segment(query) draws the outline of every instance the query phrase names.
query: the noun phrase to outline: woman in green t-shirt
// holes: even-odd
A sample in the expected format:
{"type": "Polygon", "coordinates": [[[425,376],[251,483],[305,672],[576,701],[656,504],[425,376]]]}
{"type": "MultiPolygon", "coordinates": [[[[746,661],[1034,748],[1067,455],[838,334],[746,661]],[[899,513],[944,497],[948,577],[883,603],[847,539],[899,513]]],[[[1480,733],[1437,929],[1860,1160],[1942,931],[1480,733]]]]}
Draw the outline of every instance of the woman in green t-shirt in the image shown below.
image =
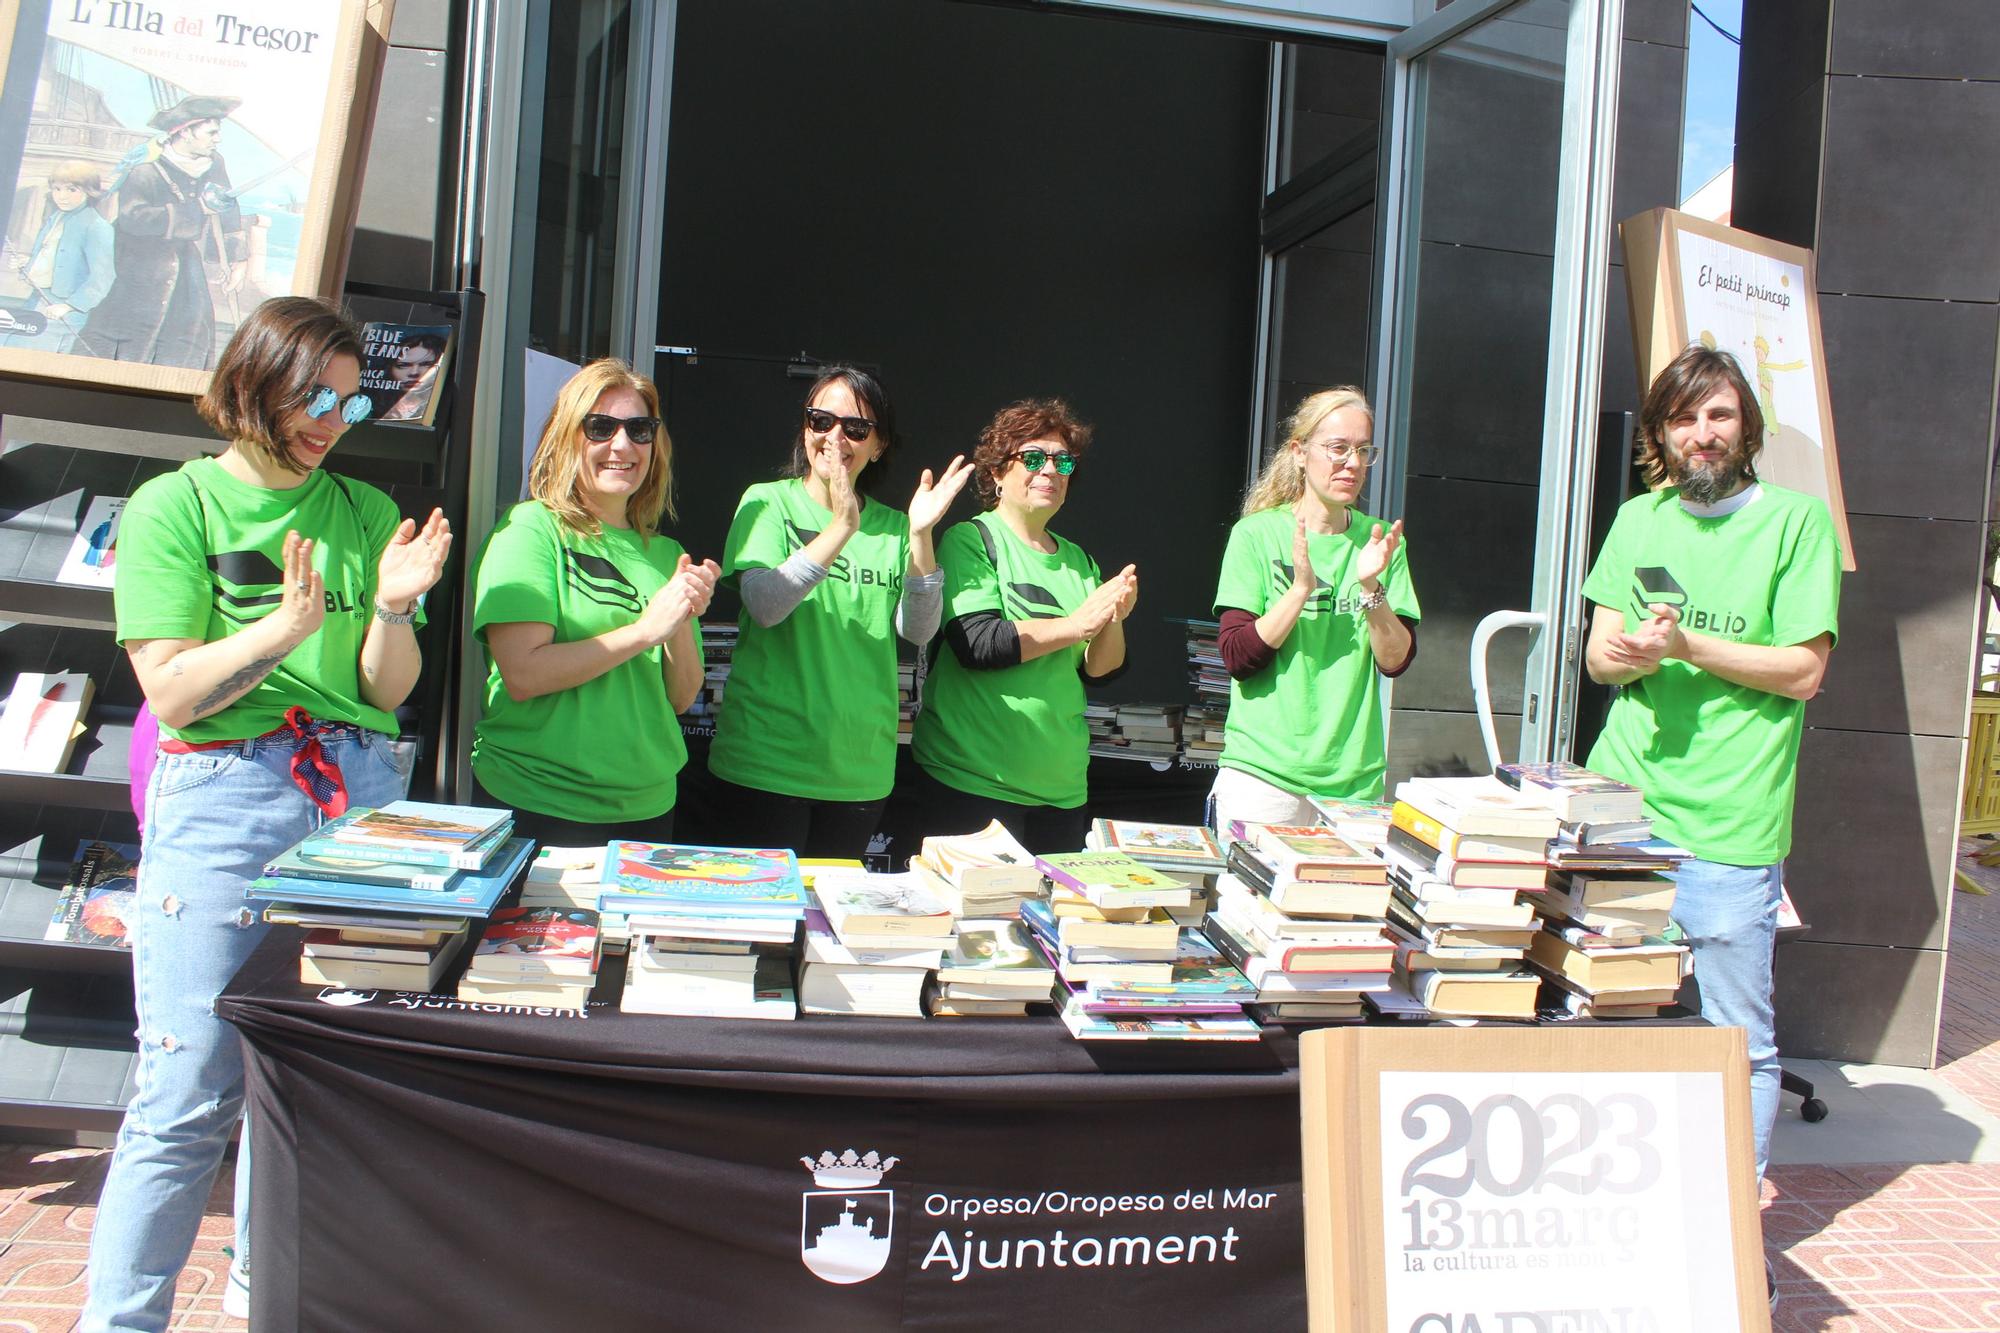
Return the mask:
{"type": "Polygon", "coordinates": [[[806,856],[859,857],[872,838],[894,781],[899,711],[896,636],[921,645],[935,633],[941,577],[933,548],[932,532],[972,472],[960,456],[936,479],[925,469],[905,514],[868,496],[897,441],[893,409],[883,384],[866,370],[829,366],[809,389],[786,480],[752,485],[741,498],[726,540],[723,577],[734,580],[743,602],[739,633],[708,762],[713,781],[712,822],[703,840],[724,845],[789,847],[806,856]]]}
{"type": "Polygon", "coordinates": [[[517,832],[548,845],[588,846],[617,838],[671,841],[679,771],[687,758],[677,716],[692,703],[704,680],[698,620],[709,604],[719,572],[713,560],[695,564],[678,543],[658,532],[662,512],[673,515],[671,454],[654,383],[619,360],[604,359],[587,364],[558,392],[529,471],[530,498],[512,509],[488,539],[475,576],[473,622],[492,662],[471,758],[481,801],[515,808],[517,832]]]}
{"type": "Polygon", "coordinates": [[[1251,489],[1228,542],[1215,601],[1221,657],[1232,680],[1225,744],[1212,794],[1214,828],[1225,833],[1231,820],[1286,824],[1315,823],[1309,796],[1380,800],[1386,763],[1378,680],[1402,673],[1414,659],[1419,608],[1407,567],[1401,520],[1385,525],[1353,508],[1375,454],[1372,411],[1360,390],[1343,386],[1305,398],[1286,424],[1286,439],[1251,489]]]}
{"type": "Polygon", "coordinates": [[[974,455],[977,485],[988,512],[950,529],[939,546],[945,573],[945,635],[951,651],[936,656],[912,744],[921,775],[910,801],[916,833],[957,834],[975,831],[997,817],[1030,851],[1078,851],[1089,828],[1084,684],[1110,680],[1126,662],[1123,623],[1137,601],[1138,577],[1131,564],[1106,581],[1091,557],[1047,527],[1067,499],[1072,474],[1092,435],[1061,400],[1024,400],[1002,409],[984,429],[974,455]]]}

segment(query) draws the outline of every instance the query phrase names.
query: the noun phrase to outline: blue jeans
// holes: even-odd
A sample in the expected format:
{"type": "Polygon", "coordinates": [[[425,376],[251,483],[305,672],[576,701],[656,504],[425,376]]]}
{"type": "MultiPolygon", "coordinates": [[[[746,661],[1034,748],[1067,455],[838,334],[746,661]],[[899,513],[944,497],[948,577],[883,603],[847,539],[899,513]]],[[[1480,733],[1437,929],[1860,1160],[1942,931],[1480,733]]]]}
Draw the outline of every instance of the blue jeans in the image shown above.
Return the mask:
{"type": "MultiPolygon", "coordinates": [[[[243,1105],[243,1060],[237,1032],[213,1012],[216,997],[265,935],[262,901],[245,899],[245,889],[269,860],[319,827],[325,819],[291,777],[292,742],[288,737],[251,740],[223,749],[160,755],[147,789],[145,828],[133,924],[133,958],[139,1046],[136,1092],[123,1121],[93,1226],[83,1330],[162,1330],[169,1322],[175,1282],[196,1238],[208,1195],[243,1105]]],[[[323,749],[343,774],[351,806],[378,806],[402,797],[408,781],[390,737],[337,726],[322,732],[323,749]]],[[[248,1135],[235,1182],[236,1255],[248,1261],[248,1135]]]]}
{"type": "Polygon", "coordinates": [[[1768,1164],[1771,1138],[1780,1098],[1781,1069],[1776,1046],[1773,989],[1773,955],[1783,880],[1783,863],[1745,867],[1690,858],[1675,872],[1676,894],[1672,915],[1687,935],[1693,954],[1693,985],[1703,1017],[1716,1026],[1733,1026],[1745,1029],[1749,1056],[1751,1114],[1757,1173],[1761,1181],[1768,1164]]]}

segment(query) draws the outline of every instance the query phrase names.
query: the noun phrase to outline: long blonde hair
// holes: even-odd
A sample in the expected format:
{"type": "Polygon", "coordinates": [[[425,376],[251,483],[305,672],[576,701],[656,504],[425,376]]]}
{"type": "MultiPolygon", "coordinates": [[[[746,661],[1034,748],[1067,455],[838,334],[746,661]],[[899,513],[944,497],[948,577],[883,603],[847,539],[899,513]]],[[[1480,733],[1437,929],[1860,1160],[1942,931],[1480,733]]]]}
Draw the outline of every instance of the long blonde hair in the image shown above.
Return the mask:
{"type": "MultiPolygon", "coordinates": [[[[661,417],[660,399],[654,382],[619,359],[603,358],[586,364],[562,386],[546,421],[530,469],[529,492],[574,533],[593,537],[601,532],[601,523],[585,498],[583,467],[586,443],[582,432],[583,418],[592,413],[604,392],[626,388],[640,396],[653,418],[661,417]]],[[[657,532],[661,514],[677,517],[672,498],[671,443],[662,422],[651,442],[646,478],[628,500],[626,515],[643,538],[657,532]]]]}
{"type": "Polygon", "coordinates": [[[1290,445],[1305,442],[1330,414],[1345,408],[1357,408],[1373,422],[1373,412],[1362,390],[1353,386],[1339,386],[1314,393],[1303,399],[1284,424],[1284,441],[1274,453],[1246,494],[1241,513],[1242,517],[1295,503],[1304,493],[1305,477],[1290,445]]]}

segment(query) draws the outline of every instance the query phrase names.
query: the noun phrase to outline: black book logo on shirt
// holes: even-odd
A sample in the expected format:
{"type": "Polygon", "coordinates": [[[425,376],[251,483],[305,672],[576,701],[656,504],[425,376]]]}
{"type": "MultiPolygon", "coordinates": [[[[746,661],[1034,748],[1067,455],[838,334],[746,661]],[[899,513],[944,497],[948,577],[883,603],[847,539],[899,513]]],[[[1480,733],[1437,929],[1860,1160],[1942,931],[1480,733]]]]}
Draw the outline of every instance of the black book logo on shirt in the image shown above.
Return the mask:
{"type": "Polygon", "coordinates": [[[1060,603],[1054,594],[1039,585],[1023,582],[1012,582],[1004,585],[1004,600],[1009,619],[1058,619],[1063,613],[1060,603]]]}
{"type": "Polygon", "coordinates": [[[283,570],[262,551],[250,550],[212,554],[207,561],[214,581],[214,608],[218,614],[238,625],[244,625],[260,618],[283,601],[283,570]]]}
{"type": "Polygon", "coordinates": [[[1635,567],[1634,574],[1635,583],[1636,611],[1641,618],[1650,618],[1650,605],[1663,604],[1678,611],[1684,609],[1688,600],[1686,591],[1665,567],[1635,567]]]}
{"type": "Polygon", "coordinates": [[[587,599],[602,605],[637,613],[643,610],[644,602],[635,586],[614,564],[603,558],[578,552],[565,548],[563,552],[565,564],[565,578],[570,587],[587,599]]]}
{"type": "MultiPolygon", "coordinates": [[[[1351,610],[1350,606],[1333,604],[1333,585],[1315,572],[1315,589],[1308,599],[1304,610],[1317,613],[1326,611],[1330,608],[1339,611],[1351,610]]],[[[1294,581],[1294,571],[1291,563],[1281,558],[1272,557],[1273,597],[1280,597],[1290,589],[1294,581]]]]}
{"type": "MultiPolygon", "coordinates": [[[[820,536],[820,531],[804,529],[789,519],[784,519],[784,527],[788,544],[787,555],[801,550],[820,536]]],[[[847,555],[843,554],[836,557],[829,569],[829,576],[843,582],[851,581],[851,567],[847,555]]]]}

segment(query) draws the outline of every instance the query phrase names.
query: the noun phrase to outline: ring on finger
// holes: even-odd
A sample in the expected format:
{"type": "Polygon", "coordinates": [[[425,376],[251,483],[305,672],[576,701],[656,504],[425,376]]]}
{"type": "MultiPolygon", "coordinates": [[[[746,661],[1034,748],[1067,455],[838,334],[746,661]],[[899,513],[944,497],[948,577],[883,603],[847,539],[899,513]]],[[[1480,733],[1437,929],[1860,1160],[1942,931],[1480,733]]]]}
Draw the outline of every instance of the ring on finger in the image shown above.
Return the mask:
{"type": "Polygon", "coordinates": [[[299,592],[304,592],[308,590],[309,584],[307,580],[301,579],[296,582],[295,586],[299,592]]]}

